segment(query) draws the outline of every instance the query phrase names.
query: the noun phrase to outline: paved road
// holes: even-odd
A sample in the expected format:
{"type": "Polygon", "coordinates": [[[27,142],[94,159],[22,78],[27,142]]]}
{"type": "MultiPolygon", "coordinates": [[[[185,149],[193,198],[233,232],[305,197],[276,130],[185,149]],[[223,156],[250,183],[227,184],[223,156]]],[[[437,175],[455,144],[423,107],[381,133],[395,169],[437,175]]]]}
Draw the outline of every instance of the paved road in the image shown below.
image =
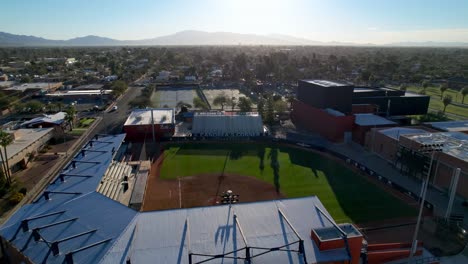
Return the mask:
{"type": "Polygon", "coordinates": [[[103,117],[102,121],[96,127],[91,133],[90,136],[92,136],[97,133],[98,134],[116,134],[122,132],[123,125],[127,118],[131,110],[128,103],[136,97],[141,94],[142,87],[129,87],[127,92],[123,96],[116,104],[119,110],[107,112],[103,111],[98,115],[103,117]]]}

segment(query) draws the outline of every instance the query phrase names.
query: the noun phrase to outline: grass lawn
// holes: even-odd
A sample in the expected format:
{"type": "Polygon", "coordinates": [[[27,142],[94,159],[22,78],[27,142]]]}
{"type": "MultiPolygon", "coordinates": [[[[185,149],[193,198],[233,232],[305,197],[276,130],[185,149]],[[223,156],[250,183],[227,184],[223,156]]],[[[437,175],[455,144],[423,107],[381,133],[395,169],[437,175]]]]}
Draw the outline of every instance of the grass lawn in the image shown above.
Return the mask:
{"type": "Polygon", "coordinates": [[[81,122],[79,122],[81,127],[87,127],[95,121],[95,119],[93,118],[84,118],[79,121],[81,122]]]}
{"type": "MultiPolygon", "coordinates": [[[[429,87],[425,89],[427,95],[431,96],[429,108],[442,111],[444,106],[440,97],[440,92],[439,87],[429,87]]],[[[466,107],[451,104],[446,107],[446,113],[451,113],[468,119],[468,95],[465,98],[465,102],[466,107]]],[[[461,104],[462,100],[461,94],[457,91],[451,89],[447,89],[444,95],[451,95],[453,102],[461,104]]],[[[409,91],[416,92],[420,91],[423,87],[415,86],[410,86],[406,89],[409,91]]]]}
{"type": "Polygon", "coordinates": [[[317,195],[330,213],[337,222],[352,222],[359,223],[399,217],[414,216],[417,211],[381,189],[336,161],[324,157],[319,154],[298,149],[268,145],[223,143],[224,144],[195,144],[173,145],[168,146],[164,154],[165,158],[161,170],[161,178],[170,179],[204,173],[218,173],[223,172],[256,177],[279,187],[280,191],[288,197],[299,197],[317,195]]]}
{"type": "Polygon", "coordinates": [[[68,132],[68,134],[78,136],[82,135],[87,129],[88,128],[73,128],[73,130],[68,132]]]}

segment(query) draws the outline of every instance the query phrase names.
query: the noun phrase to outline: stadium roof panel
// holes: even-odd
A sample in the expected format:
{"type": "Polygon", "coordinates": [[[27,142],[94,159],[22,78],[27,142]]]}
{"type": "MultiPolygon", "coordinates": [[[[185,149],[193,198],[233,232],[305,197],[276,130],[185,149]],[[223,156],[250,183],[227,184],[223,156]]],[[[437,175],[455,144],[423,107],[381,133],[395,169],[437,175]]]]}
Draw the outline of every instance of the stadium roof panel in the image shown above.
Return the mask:
{"type": "Polygon", "coordinates": [[[312,84],[325,87],[335,87],[346,86],[350,86],[350,85],[337,82],[326,80],[321,80],[307,79],[303,79],[305,80],[301,80],[301,81],[312,84]]]}
{"type": "MultiPolygon", "coordinates": [[[[310,237],[311,228],[332,227],[331,223],[315,209],[315,205],[327,214],[318,197],[310,197],[238,204],[171,210],[140,213],[102,260],[102,263],[116,263],[123,259],[129,259],[133,263],[188,263],[188,253],[214,255],[239,250],[235,255],[242,258],[245,254],[244,248],[247,244],[255,254],[263,252],[255,247],[269,248],[280,247],[299,240],[292,228],[287,222],[288,220],[304,241],[306,257],[308,263],[349,260],[349,256],[344,248],[335,250],[320,251],[310,237]],[[287,217],[282,217],[281,212],[287,217]]],[[[303,259],[296,253],[293,255],[287,252],[276,251],[254,258],[255,263],[303,263],[303,259]]],[[[193,261],[207,260],[207,256],[193,255],[193,261]]],[[[224,259],[224,263],[236,263],[240,260],[224,259]]],[[[293,244],[288,248],[296,250],[299,244],[293,244]]]]}
{"type": "Polygon", "coordinates": [[[436,122],[432,122],[424,123],[429,125],[434,128],[444,131],[451,132],[463,132],[468,131],[468,120],[462,120],[458,121],[454,121],[436,122]]]}
{"type": "Polygon", "coordinates": [[[94,263],[101,259],[103,255],[137,213],[128,207],[107,198],[95,192],[96,187],[124,138],[125,134],[120,135],[99,137],[83,147],[84,152],[79,152],[60,174],[34,202],[19,209],[0,229],[1,236],[7,239],[26,256],[36,263],[63,263],[67,253],[76,252],[70,254],[77,263],[94,263]],[[53,242],[57,242],[57,255],[53,251],[53,242]],[[64,182],[60,179],[63,175],[64,182]]]}
{"type": "Polygon", "coordinates": [[[423,134],[428,133],[428,131],[421,129],[410,128],[402,127],[393,127],[391,128],[379,130],[379,132],[385,135],[394,139],[399,139],[399,137],[403,135],[414,134],[423,134]]]}
{"type": "Polygon", "coordinates": [[[137,125],[146,125],[154,123],[155,124],[170,124],[174,123],[174,109],[170,108],[156,108],[154,109],[142,109],[134,110],[127,119],[124,126],[137,125]],[[151,118],[153,113],[153,119],[151,118]]]}
{"type": "Polygon", "coordinates": [[[369,114],[365,113],[367,114],[355,114],[355,124],[359,125],[360,126],[371,126],[390,125],[395,125],[396,123],[385,118],[373,114],[369,114]]]}

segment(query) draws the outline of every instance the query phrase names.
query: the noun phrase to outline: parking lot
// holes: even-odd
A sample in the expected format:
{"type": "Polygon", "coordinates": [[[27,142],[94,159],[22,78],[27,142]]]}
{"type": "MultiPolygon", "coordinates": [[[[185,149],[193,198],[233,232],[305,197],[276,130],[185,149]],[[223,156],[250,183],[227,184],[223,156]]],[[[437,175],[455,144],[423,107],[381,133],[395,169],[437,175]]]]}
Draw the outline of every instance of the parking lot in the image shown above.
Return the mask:
{"type": "Polygon", "coordinates": [[[195,89],[191,88],[175,88],[168,90],[161,90],[157,91],[153,94],[151,98],[152,106],[160,108],[161,107],[168,107],[172,108],[176,107],[177,103],[181,101],[193,105],[193,100],[197,95],[195,89]]]}
{"type": "MultiPolygon", "coordinates": [[[[224,95],[228,98],[230,98],[235,97],[237,102],[238,102],[239,98],[242,97],[247,97],[238,90],[240,89],[204,89],[203,92],[211,106],[212,109],[221,109],[221,105],[214,105],[213,102],[216,97],[220,95],[224,95]]],[[[231,107],[229,106],[225,106],[226,111],[231,109],[231,107]]],[[[238,109],[237,107],[234,109],[238,109]]],[[[254,107],[256,106],[251,106],[254,107]]]]}

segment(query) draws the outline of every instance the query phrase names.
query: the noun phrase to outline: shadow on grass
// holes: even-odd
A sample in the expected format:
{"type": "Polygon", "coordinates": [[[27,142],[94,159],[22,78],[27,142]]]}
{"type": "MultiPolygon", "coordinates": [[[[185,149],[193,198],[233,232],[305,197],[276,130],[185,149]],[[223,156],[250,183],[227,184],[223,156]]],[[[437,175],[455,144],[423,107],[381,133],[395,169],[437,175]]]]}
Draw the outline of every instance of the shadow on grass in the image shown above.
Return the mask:
{"type": "Polygon", "coordinates": [[[264,172],[263,171],[265,167],[264,163],[265,155],[265,147],[263,146],[259,146],[258,148],[257,155],[259,159],[259,167],[260,171],[264,172]]]}
{"type": "Polygon", "coordinates": [[[272,147],[274,148],[271,148],[269,156],[270,160],[270,165],[273,171],[274,180],[274,184],[276,192],[279,193],[280,191],[280,177],[279,173],[280,165],[278,160],[278,156],[279,152],[277,148],[276,147],[272,147]]]}
{"type": "Polygon", "coordinates": [[[389,219],[400,217],[411,217],[416,215],[416,210],[375,184],[366,179],[364,175],[359,175],[339,162],[317,153],[313,153],[298,149],[286,148],[280,150],[288,152],[291,162],[294,164],[309,168],[313,171],[318,179],[319,172],[323,172],[330,187],[336,199],[344,213],[354,222],[360,222],[389,219]]]}

